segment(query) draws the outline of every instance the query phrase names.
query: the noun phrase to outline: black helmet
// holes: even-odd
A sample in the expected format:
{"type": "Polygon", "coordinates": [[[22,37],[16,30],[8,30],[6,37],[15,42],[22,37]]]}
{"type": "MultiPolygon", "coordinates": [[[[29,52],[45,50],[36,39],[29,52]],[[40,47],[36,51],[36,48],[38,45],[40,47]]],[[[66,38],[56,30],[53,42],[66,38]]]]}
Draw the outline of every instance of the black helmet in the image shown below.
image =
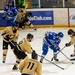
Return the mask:
{"type": "Polygon", "coordinates": [[[71,29],[68,30],[68,35],[70,35],[75,32],[71,29]]]}
{"type": "Polygon", "coordinates": [[[18,22],[14,22],[12,27],[19,27],[19,23],[18,22]]]}
{"type": "Polygon", "coordinates": [[[28,39],[35,37],[30,33],[28,33],[27,36],[28,39]]]}

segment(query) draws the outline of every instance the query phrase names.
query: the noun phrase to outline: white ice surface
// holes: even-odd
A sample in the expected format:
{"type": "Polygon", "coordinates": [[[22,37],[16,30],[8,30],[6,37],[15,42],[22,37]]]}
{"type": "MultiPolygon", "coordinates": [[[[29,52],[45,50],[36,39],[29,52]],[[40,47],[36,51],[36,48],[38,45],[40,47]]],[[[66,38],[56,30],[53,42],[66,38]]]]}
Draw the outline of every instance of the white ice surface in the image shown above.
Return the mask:
{"type": "MultiPolygon", "coordinates": [[[[57,64],[55,65],[45,60],[44,61],[42,65],[42,75],[75,75],[75,71],[74,73],[75,69],[75,64],[71,64],[73,63],[69,61],[63,54],[59,53],[58,57],[60,61],[59,63],[53,61],[53,63],[57,64]],[[66,70],[64,70],[60,69],[63,68],[66,70]],[[59,68],[60,66],[61,68],[59,68]]],[[[36,49],[36,52],[40,55],[41,55],[42,51],[42,40],[44,36],[44,34],[46,31],[59,32],[60,32],[60,31],[64,33],[64,37],[61,42],[60,47],[61,48],[63,48],[65,44],[66,43],[70,41],[70,38],[67,34],[68,28],[41,28],[43,29],[40,28],[36,31],[35,31],[31,29],[24,30],[20,31],[19,40],[17,41],[19,41],[24,37],[26,37],[27,33],[32,33],[34,35],[34,39],[32,43],[31,42],[31,46],[32,46],[35,51],[36,49]]],[[[14,71],[12,70],[13,64],[13,62],[14,64],[16,59],[13,53],[10,48],[10,45],[9,48],[7,56],[6,62],[4,65],[2,62],[2,38],[0,35],[0,75],[21,75],[19,71],[18,69],[18,71],[14,71]]],[[[74,53],[73,52],[73,48],[74,50],[73,44],[72,46],[64,48],[63,51],[64,55],[65,53],[67,57],[70,58],[70,54],[74,53]]],[[[51,60],[52,56],[53,58],[53,54],[52,50],[49,49],[49,51],[46,57],[46,59],[51,60]]],[[[40,56],[39,58],[40,61],[40,56]]],[[[0,32],[2,32],[1,30],[0,32]]]]}

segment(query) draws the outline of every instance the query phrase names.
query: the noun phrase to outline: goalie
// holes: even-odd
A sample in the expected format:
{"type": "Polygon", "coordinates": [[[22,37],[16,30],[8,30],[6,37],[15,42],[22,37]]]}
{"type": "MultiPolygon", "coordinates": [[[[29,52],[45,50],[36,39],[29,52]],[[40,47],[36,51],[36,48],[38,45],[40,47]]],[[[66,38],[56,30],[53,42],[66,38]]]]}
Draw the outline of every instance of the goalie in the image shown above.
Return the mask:
{"type": "Polygon", "coordinates": [[[19,11],[16,17],[15,21],[19,23],[19,27],[20,29],[24,27],[25,27],[25,23],[27,25],[34,30],[36,30],[36,29],[33,25],[29,20],[27,17],[28,16],[32,16],[32,13],[27,11],[24,9],[22,8],[17,9],[19,10],[19,11]]]}

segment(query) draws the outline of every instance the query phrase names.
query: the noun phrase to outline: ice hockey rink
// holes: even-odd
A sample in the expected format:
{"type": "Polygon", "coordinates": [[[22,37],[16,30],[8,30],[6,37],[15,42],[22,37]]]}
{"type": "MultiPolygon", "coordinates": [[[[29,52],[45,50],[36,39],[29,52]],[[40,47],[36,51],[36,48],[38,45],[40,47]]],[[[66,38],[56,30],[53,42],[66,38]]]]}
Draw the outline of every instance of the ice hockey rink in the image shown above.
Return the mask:
{"type": "MultiPolygon", "coordinates": [[[[51,63],[45,60],[43,61],[42,68],[42,75],[75,75],[75,61],[70,61],[69,59],[68,58],[72,58],[70,56],[70,54],[74,53],[73,52],[73,47],[74,49],[73,45],[69,47],[66,47],[61,51],[68,57],[67,59],[60,51],[59,55],[58,53],[58,59],[61,61],[58,62],[52,61],[54,64],[51,63]],[[62,69],[60,68],[64,68],[64,70],[62,69]],[[71,63],[73,62],[74,64],[71,63]]],[[[63,37],[60,45],[61,50],[65,45],[66,42],[67,44],[70,40],[70,36],[67,35],[67,32],[69,28],[41,28],[37,29],[37,31],[31,30],[33,29],[28,29],[20,31],[19,40],[17,41],[20,41],[24,36],[25,38],[28,33],[32,33],[34,35],[34,39],[31,43],[32,48],[35,50],[36,50],[36,51],[40,56],[42,52],[42,42],[45,32],[48,31],[57,32],[57,33],[61,31],[62,32],[64,33],[64,39],[63,37]]],[[[0,36],[0,75],[21,75],[19,71],[20,70],[14,71],[13,72],[12,68],[14,64],[16,59],[11,49],[10,50],[10,45],[9,48],[7,56],[6,63],[3,64],[2,61],[2,36],[0,36]]],[[[52,57],[53,57],[53,53],[52,50],[49,49],[49,51],[46,57],[46,59],[50,60],[50,62],[52,57]]],[[[38,61],[40,58],[39,56],[38,61]]],[[[1,30],[0,32],[2,32],[1,30]]]]}

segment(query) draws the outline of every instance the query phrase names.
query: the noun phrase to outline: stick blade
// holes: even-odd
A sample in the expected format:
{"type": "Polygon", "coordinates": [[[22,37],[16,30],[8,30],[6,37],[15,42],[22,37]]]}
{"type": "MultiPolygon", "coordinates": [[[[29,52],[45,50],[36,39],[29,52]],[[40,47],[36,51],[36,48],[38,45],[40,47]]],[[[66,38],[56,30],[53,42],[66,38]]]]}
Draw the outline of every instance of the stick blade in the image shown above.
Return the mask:
{"type": "Polygon", "coordinates": [[[75,59],[74,57],[73,59],[69,59],[72,61],[74,61],[75,59]]]}

